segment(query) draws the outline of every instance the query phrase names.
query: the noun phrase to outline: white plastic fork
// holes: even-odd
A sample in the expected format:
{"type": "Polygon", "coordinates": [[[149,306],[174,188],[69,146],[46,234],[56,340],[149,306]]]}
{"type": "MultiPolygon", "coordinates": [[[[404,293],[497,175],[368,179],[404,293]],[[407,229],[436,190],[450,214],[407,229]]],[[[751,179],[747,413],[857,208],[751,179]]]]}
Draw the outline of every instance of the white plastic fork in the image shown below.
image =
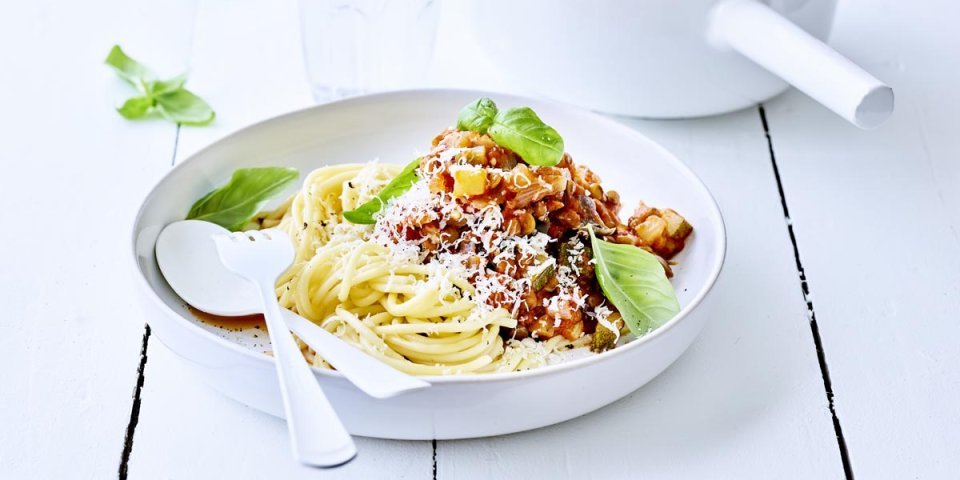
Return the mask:
{"type": "Polygon", "coordinates": [[[233,233],[229,235],[215,235],[214,240],[221,260],[225,267],[253,283],[259,291],[281,389],[291,444],[295,456],[302,464],[320,467],[334,467],[347,463],[356,456],[356,446],[321,389],[295,341],[284,323],[274,289],[277,278],[287,269],[294,259],[294,249],[288,236],[279,229],[233,233]]]}
{"type": "MultiPolygon", "coordinates": [[[[195,308],[214,315],[227,316],[239,316],[264,313],[260,296],[252,283],[226,268],[220,259],[213,236],[231,234],[228,230],[216,224],[197,220],[183,220],[166,225],[157,240],[156,249],[157,262],[167,282],[182,299],[195,308]]],[[[299,338],[355,386],[372,397],[382,399],[431,386],[428,382],[399,371],[288,309],[280,309],[287,327],[299,338]]]]}

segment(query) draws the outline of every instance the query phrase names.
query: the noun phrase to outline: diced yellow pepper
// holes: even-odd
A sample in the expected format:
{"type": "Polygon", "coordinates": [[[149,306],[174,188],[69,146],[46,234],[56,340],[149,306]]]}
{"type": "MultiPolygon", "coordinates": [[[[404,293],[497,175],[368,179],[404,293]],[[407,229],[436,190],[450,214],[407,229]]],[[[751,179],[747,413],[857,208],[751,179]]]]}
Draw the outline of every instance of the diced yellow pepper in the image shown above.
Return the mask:
{"type": "Polygon", "coordinates": [[[459,197],[464,197],[480,195],[485,192],[487,184],[487,176],[485,171],[480,168],[460,168],[453,171],[454,184],[453,195],[459,197]]]}

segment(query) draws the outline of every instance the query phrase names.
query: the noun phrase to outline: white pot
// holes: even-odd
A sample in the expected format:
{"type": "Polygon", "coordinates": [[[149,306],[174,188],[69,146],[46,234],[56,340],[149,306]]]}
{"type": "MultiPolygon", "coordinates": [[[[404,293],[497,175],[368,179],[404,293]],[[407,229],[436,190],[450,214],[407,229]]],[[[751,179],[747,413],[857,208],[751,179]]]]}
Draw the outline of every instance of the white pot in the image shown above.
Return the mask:
{"type": "Polygon", "coordinates": [[[821,42],[829,35],[836,0],[562,0],[475,0],[470,3],[472,21],[468,26],[493,61],[518,83],[542,95],[607,113],[658,118],[679,118],[717,114],[744,108],[776,96],[791,84],[861,128],[872,128],[883,122],[893,111],[893,90],[821,42]]]}

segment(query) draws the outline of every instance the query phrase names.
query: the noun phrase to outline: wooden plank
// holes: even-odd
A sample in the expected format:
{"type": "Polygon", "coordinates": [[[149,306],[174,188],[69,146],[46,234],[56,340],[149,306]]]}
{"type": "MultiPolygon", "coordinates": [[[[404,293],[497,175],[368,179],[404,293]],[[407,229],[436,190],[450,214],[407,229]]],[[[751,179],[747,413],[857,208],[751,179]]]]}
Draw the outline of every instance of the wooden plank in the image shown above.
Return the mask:
{"type": "Polygon", "coordinates": [[[231,400],[202,383],[182,360],[155,339],[151,341],[143,394],[144,399],[130,464],[130,478],[277,478],[374,479],[379,478],[426,479],[432,476],[432,450],[430,442],[410,442],[357,438],[358,457],[345,467],[321,471],[301,466],[291,455],[285,422],[231,400]]]}
{"type": "Polygon", "coordinates": [[[958,339],[960,335],[960,165],[957,160],[960,143],[956,130],[960,99],[956,92],[960,66],[955,46],[960,45],[960,35],[952,22],[958,12],[953,1],[883,2],[852,0],[840,3],[833,42],[838,48],[895,87],[898,109],[889,122],[877,130],[865,132],[855,129],[796,93],[770,103],[766,108],[773,145],[809,286],[836,398],[836,407],[851,458],[853,473],[859,478],[953,478],[960,469],[960,383],[958,339]]]}
{"type": "MultiPolygon", "coordinates": [[[[158,341],[154,338],[149,345],[142,405],[130,463],[130,478],[315,478],[320,472],[299,466],[290,453],[285,423],[280,420],[236,403],[192,378],[187,367],[158,341]]],[[[301,61],[296,1],[272,2],[256,0],[230,1],[208,0],[202,2],[198,14],[192,60],[191,87],[208,99],[219,116],[211,127],[181,130],[177,159],[182,159],[223,135],[254,122],[294,109],[309,106],[312,102],[301,61]]],[[[325,478],[430,478],[433,467],[432,442],[402,442],[357,438],[358,458],[345,467],[323,472],[325,478]]]]}
{"type": "Polygon", "coordinates": [[[120,43],[134,56],[172,77],[184,68],[191,27],[189,1],[165,2],[162,9],[147,1],[56,2],[43,0],[9,5],[0,17],[0,56],[3,60],[3,87],[0,91],[3,177],[0,198],[10,217],[10,227],[0,242],[0,290],[4,305],[0,341],[0,426],[0,478],[109,478],[116,475],[130,413],[144,325],[132,283],[124,281],[130,274],[130,221],[149,185],[171,165],[176,126],[162,121],[129,122],[121,118],[112,108],[134,92],[101,63],[113,43],[120,43]]]}
{"type": "Polygon", "coordinates": [[[714,316],[700,337],[683,357],[653,382],[621,401],[599,411],[553,427],[510,436],[438,443],[438,478],[750,478],[843,478],[843,471],[801,293],[761,124],[755,109],[726,116],[699,120],[662,122],[632,121],[627,122],[665,145],[692,166],[714,192],[725,215],[729,239],[726,265],[713,293],[702,306],[714,316]]]}

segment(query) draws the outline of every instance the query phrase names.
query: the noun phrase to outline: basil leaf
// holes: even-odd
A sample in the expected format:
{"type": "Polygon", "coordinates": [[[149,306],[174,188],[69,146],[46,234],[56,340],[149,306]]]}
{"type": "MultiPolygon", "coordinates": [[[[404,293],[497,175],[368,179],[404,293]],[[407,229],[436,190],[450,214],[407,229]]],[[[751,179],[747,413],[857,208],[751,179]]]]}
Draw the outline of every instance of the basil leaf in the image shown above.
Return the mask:
{"type": "Polygon", "coordinates": [[[183,125],[207,125],[214,120],[215,114],[210,106],[202,99],[185,88],[186,76],[181,75],[165,81],[155,80],[152,73],[144,66],[125,54],[119,46],[114,45],[104,62],[110,66],[122,77],[140,90],[144,96],[128,99],[117,111],[127,119],[141,118],[154,109],[167,119],[183,125]]]}
{"type": "Polygon", "coordinates": [[[633,334],[641,336],[669,321],[681,310],[673,288],[667,277],[663,267],[654,255],[636,246],[611,243],[596,238],[592,228],[588,227],[591,239],[591,244],[597,280],[605,296],[619,311],[633,334]]]}
{"type": "Polygon", "coordinates": [[[257,168],[245,168],[236,170],[226,184],[210,192],[193,204],[186,218],[206,221],[220,225],[232,231],[237,231],[254,218],[270,199],[281,193],[298,178],[299,173],[295,168],[279,167],[261,167],[257,168]]]}
{"type": "Polygon", "coordinates": [[[564,152],[563,140],[555,129],[547,125],[528,107],[520,107],[498,112],[487,132],[496,143],[515,152],[528,164],[539,166],[552,166],[559,163],[564,152]]]}
{"type": "Polygon", "coordinates": [[[382,189],[376,197],[354,209],[343,213],[344,218],[354,224],[375,224],[376,220],[375,215],[379,213],[387,204],[390,200],[399,196],[408,191],[411,187],[419,178],[416,173],[416,169],[419,167],[421,159],[417,158],[409,164],[390,182],[382,189]]]}
{"type": "Polygon", "coordinates": [[[215,114],[211,107],[202,99],[186,89],[181,88],[176,90],[156,96],[156,107],[164,117],[177,123],[189,125],[207,125],[214,120],[215,114]]]}
{"type": "Polygon", "coordinates": [[[112,67],[122,79],[123,78],[135,86],[141,87],[143,81],[152,79],[152,73],[144,66],[124,53],[118,45],[114,45],[105,60],[105,64],[112,67]]]}
{"type": "Polygon", "coordinates": [[[482,97],[462,108],[458,115],[457,129],[463,131],[474,131],[482,134],[486,133],[489,128],[493,123],[498,110],[494,102],[490,99],[486,97],[482,97]]]}
{"type": "Polygon", "coordinates": [[[562,158],[564,151],[563,139],[556,130],[543,122],[532,109],[527,107],[511,108],[500,112],[492,100],[486,97],[482,97],[462,108],[458,115],[457,129],[463,131],[473,131],[483,134],[487,134],[499,145],[515,152],[528,164],[539,166],[552,166],[558,164],[562,158]]]}
{"type": "Polygon", "coordinates": [[[123,105],[116,110],[125,118],[130,119],[141,118],[146,115],[149,110],[153,105],[153,100],[147,96],[140,97],[133,97],[125,101],[123,105]]]}
{"type": "Polygon", "coordinates": [[[186,75],[182,74],[169,80],[152,82],[151,84],[147,85],[148,93],[155,96],[176,91],[182,89],[186,80],[186,75]]]}

